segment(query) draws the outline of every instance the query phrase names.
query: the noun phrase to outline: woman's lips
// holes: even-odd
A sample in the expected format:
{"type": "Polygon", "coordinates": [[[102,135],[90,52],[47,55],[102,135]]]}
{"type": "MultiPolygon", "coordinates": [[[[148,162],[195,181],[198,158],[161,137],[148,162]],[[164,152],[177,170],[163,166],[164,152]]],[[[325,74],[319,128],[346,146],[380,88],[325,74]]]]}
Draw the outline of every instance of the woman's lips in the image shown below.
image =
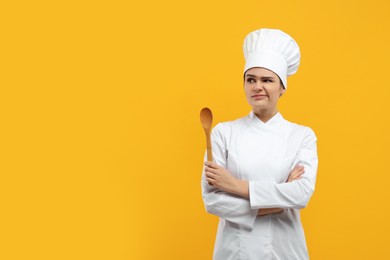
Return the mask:
{"type": "Polygon", "coordinates": [[[263,99],[267,97],[266,95],[253,95],[252,98],[258,100],[263,99]]]}

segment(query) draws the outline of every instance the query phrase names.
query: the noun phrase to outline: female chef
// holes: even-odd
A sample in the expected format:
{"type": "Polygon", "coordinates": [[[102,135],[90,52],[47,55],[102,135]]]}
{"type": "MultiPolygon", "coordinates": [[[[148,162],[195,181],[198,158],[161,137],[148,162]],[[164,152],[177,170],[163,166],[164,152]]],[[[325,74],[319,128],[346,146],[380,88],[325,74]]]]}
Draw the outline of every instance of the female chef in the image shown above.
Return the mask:
{"type": "Polygon", "coordinates": [[[219,216],[219,222],[214,251],[214,260],[236,260],[240,259],[253,260],[279,259],[284,260],[302,260],[309,259],[304,233],[300,219],[300,209],[305,208],[314,191],[318,164],[316,136],[311,128],[287,121],[278,111],[278,100],[287,90],[287,77],[297,72],[300,60],[300,52],[297,43],[288,35],[280,30],[270,29],[261,29],[250,33],[245,38],[243,47],[246,62],[244,70],[244,88],[247,100],[252,109],[248,116],[233,121],[216,124],[212,132],[212,143],[214,162],[206,161],[202,176],[202,196],[207,212],[219,216]]]}

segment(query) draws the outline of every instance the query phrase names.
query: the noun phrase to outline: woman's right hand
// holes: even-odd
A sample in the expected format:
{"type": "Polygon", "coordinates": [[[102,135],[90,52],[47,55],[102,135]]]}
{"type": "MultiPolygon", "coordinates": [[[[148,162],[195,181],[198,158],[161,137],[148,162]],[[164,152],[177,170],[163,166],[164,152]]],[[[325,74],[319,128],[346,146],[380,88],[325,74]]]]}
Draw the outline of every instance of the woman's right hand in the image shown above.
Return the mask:
{"type": "MultiPolygon", "coordinates": [[[[286,182],[291,182],[295,180],[297,180],[301,178],[303,173],[304,173],[304,168],[302,165],[298,165],[298,163],[293,169],[289,175],[289,176],[286,182]]],[[[266,208],[264,209],[259,209],[258,214],[260,216],[262,216],[274,213],[278,213],[283,211],[283,208],[266,208]]]]}
{"type": "Polygon", "coordinates": [[[293,169],[290,174],[287,181],[285,182],[291,182],[295,180],[297,180],[301,178],[303,173],[304,173],[304,166],[297,164],[293,169]]]}

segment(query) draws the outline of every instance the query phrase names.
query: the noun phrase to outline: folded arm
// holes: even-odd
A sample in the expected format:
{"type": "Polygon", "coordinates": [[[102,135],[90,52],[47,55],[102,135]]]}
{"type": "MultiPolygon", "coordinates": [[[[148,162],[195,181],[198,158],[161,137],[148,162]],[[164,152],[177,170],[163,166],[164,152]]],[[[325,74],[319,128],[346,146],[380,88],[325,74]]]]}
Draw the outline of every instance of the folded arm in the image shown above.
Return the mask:
{"type": "Polygon", "coordinates": [[[296,172],[294,176],[290,175],[288,182],[279,184],[275,183],[253,182],[234,178],[226,169],[226,151],[221,130],[222,125],[217,125],[212,133],[214,162],[205,162],[206,167],[203,169],[202,178],[202,195],[207,212],[218,216],[232,222],[251,228],[257,215],[264,215],[279,212],[286,208],[300,208],[306,204],[312,193],[310,189],[305,188],[306,186],[314,188],[315,177],[317,165],[316,143],[316,139],[308,138],[302,147],[301,155],[299,159],[305,170],[309,169],[309,176],[302,175],[302,168],[296,172]]]}
{"type": "MultiPolygon", "coordinates": [[[[251,229],[258,214],[258,209],[252,209],[248,199],[238,195],[221,190],[214,185],[210,185],[206,178],[205,168],[204,166],[202,174],[201,189],[202,187],[202,196],[207,213],[213,214],[228,221],[244,226],[251,229]]],[[[226,168],[226,150],[222,124],[217,124],[212,131],[212,143],[213,159],[216,165],[226,168]]],[[[205,163],[207,157],[205,155],[205,163]]]]}
{"type": "MultiPolygon", "coordinates": [[[[212,162],[205,162],[205,177],[209,184],[220,190],[248,199],[250,198],[249,185],[249,181],[237,179],[231,175],[227,169],[212,162]]],[[[287,182],[292,182],[301,179],[302,175],[304,172],[304,167],[300,165],[296,165],[292,171],[289,175],[287,182]]],[[[265,215],[280,212],[284,209],[280,208],[264,208],[258,211],[258,215],[265,215]]]]}
{"type": "Polygon", "coordinates": [[[303,166],[305,172],[300,179],[292,182],[284,183],[265,182],[253,181],[249,181],[249,192],[251,208],[253,209],[270,208],[276,207],[283,208],[293,208],[298,209],[305,208],[314,192],[317,172],[318,162],[316,141],[316,137],[314,133],[310,128],[306,128],[305,135],[302,142],[297,156],[296,161],[303,166]]]}

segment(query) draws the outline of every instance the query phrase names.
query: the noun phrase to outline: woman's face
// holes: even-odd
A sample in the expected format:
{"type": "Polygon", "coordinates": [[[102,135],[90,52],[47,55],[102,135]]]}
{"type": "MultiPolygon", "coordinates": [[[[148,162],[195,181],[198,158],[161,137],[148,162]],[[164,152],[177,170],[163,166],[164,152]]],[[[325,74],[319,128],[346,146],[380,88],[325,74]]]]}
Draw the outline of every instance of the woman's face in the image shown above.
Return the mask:
{"type": "Polygon", "coordinates": [[[258,111],[266,111],[273,112],[277,111],[277,103],[280,97],[285,91],[281,82],[278,76],[273,72],[269,70],[264,68],[257,68],[252,68],[246,71],[244,78],[244,87],[246,95],[248,102],[255,112],[258,111]]]}

